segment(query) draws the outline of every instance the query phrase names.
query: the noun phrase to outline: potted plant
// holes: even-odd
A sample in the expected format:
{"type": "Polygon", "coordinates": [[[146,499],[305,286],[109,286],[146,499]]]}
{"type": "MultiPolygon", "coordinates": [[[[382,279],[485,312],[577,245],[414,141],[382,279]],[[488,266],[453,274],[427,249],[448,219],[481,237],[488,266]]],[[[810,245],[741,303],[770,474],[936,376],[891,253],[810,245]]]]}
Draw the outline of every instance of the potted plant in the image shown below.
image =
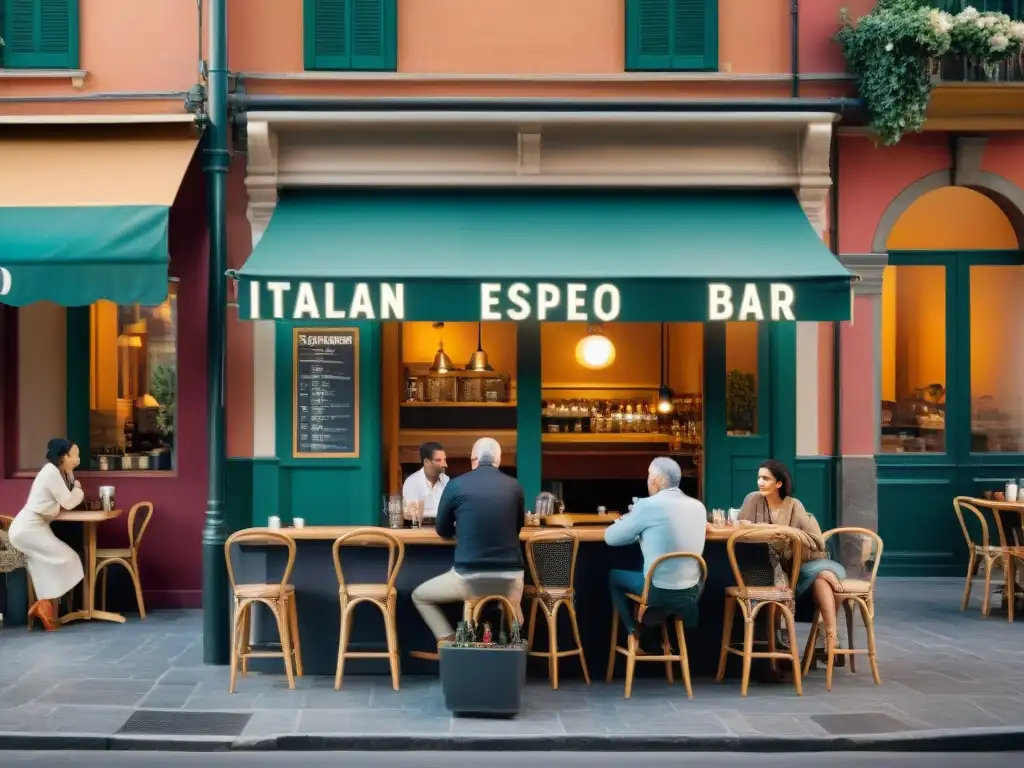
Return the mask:
{"type": "MultiPolygon", "coordinates": [[[[175,436],[176,378],[176,371],[173,366],[165,365],[159,365],[154,367],[151,377],[150,392],[159,405],[156,420],[158,429],[164,443],[173,451],[175,436]]],[[[162,452],[158,460],[160,464],[159,469],[170,469],[173,462],[165,462],[164,457],[170,459],[172,455],[168,452],[162,452]]]]}
{"type": "MultiPolygon", "coordinates": [[[[526,677],[527,643],[521,638],[519,623],[513,619],[508,636],[503,627],[495,637],[488,622],[478,626],[475,621],[460,622],[454,641],[442,641],[439,645],[439,672],[446,708],[456,715],[514,716],[519,712],[523,685],[526,677]]],[[[510,602],[502,598],[490,598],[507,602],[508,615],[515,616],[510,602]]],[[[480,616],[478,604],[476,615],[480,616]]]]}
{"type": "Polygon", "coordinates": [[[729,370],[726,382],[727,432],[731,434],[751,434],[755,431],[757,386],[755,376],[751,373],[746,373],[737,369],[729,370]]]}

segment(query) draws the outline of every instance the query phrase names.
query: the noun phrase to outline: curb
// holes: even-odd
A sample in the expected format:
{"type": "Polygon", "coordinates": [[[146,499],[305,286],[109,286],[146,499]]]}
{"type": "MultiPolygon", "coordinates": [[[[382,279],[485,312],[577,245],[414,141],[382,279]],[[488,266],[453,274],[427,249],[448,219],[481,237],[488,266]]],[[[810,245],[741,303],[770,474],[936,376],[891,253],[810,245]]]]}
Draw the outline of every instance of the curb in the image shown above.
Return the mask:
{"type": "Polygon", "coordinates": [[[1024,728],[976,728],[965,730],[936,730],[890,734],[821,737],[659,736],[608,735],[511,737],[507,736],[460,737],[447,735],[435,737],[389,735],[284,735],[261,738],[191,737],[0,732],[0,751],[157,751],[180,752],[277,751],[376,751],[399,752],[413,751],[454,752],[482,751],[662,752],[798,753],[833,752],[901,752],[906,753],[1013,752],[1024,751],[1024,728]]]}

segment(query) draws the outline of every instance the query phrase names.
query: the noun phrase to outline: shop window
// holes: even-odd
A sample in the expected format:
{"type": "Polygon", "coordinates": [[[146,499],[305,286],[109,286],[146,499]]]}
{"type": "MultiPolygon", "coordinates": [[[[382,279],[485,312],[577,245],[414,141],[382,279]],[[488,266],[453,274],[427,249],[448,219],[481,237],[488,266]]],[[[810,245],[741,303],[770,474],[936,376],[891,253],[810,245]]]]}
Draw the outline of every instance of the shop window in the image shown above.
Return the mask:
{"type": "Polygon", "coordinates": [[[718,0],[627,0],[625,9],[626,49],[626,71],[716,71],[718,67],[718,0]]]}
{"type": "Polygon", "coordinates": [[[1024,362],[1020,354],[1024,340],[1024,317],[1018,300],[1024,287],[1024,269],[1020,266],[976,266],[970,266],[970,333],[971,451],[992,453],[1021,452],[1024,448],[1024,405],[1021,388],[1024,384],[1024,362]]]}
{"type": "Polygon", "coordinates": [[[158,306],[118,305],[104,300],[90,307],[90,392],[89,415],[90,469],[114,471],[133,470],[172,470],[176,428],[177,363],[177,317],[176,294],[173,283],[167,300],[158,306]]]}
{"type": "Polygon", "coordinates": [[[726,417],[728,434],[735,436],[758,434],[758,366],[759,324],[752,322],[727,322],[726,327],[726,417]]]}
{"type": "Polygon", "coordinates": [[[67,69],[74,70],[79,68],[79,0],[0,0],[0,38],[4,43],[0,48],[0,60],[5,69],[67,69]]]}
{"type": "Polygon", "coordinates": [[[304,0],[304,62],[306,71],[395,71],[397,67],[397,0],[304,0]]]}
{"type": "Polygon", "coordinates": [[[915,452],[942,453],[946,450],[946,381],[947,361],[946,317],[946,269],[941,266],[892,266],[884,268],[883,281],[881,337],[881,453],[915,452]]]}

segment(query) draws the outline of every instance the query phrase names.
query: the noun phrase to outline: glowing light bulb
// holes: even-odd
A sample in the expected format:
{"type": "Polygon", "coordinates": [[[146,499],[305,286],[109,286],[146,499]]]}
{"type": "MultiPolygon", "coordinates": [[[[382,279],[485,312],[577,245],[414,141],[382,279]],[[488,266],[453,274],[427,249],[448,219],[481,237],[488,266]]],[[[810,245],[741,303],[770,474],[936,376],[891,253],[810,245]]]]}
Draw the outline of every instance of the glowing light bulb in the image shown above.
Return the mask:
{"type": "Polygon", "coordinates": [[[585,368],[596,370],[608,367],[614,363],[616,355],[614,344],[607,337],[600,333],[591,331],[577,343],[575,353],[577,363],[585,368]]]}

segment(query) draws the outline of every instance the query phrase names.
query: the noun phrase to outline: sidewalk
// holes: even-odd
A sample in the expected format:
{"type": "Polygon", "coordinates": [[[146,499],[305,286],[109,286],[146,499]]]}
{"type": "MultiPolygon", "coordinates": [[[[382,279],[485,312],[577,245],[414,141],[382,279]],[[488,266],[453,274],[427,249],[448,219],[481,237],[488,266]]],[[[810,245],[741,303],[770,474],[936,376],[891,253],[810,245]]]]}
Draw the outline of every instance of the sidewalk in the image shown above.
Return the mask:
{"type": "MultiPolygon", "coordinates": [[[[227,668],[202,666],[199,612],[155,612],[143,622],[132,616],[125,625],[79,624],[51,634],[14,629],[0,630],[0,749],[164,749],[218,751],[231,749],[442,750],[496,749],[790,751],[865,749],[975,751],[1024,749],[1024,627],[996,614],[982,620],[976,598],[968,612],[959,613],[962,580],[927,580],[885,580],[880,583],[876,623],[882,687],[874,686],[864,657],[856,675],[838,668],[831,693],[825,690],[823,669],[809,674],[800,698],[789,684],[753,685],[747,698],[740,698],[738,681],[694,680],[694,701],[688,701],[681,683],[670,687],[661,680],[638,681],[631,700],[623,700],[621,673],[614,684],[565,682],[557,692],[538,679],[527,684],[522,713],[512,721],[450,718],[435,679],[405,676],[400,693],[392,691],[386,678],[348,677],[340,693],[329,678],[300,678],[297,691],[289,691],[281,674],[240,679],[237,694],[227,694],[227,668]]],[[[591,670],[602,679],[605,659],[590,659],[591,670]]]]}

